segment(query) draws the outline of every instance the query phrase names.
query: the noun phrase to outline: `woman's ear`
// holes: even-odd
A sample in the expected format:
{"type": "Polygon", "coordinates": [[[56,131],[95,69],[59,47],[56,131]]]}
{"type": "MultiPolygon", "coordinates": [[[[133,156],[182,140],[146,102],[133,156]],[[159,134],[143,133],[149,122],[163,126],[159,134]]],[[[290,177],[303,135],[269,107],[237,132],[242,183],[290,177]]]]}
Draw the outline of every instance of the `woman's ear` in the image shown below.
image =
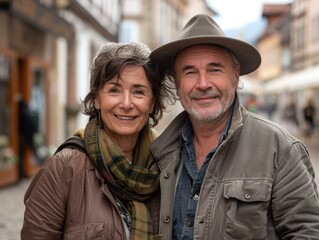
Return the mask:
{"type": "Polygon", "coordinates": [[[153,98],[151,102],[150,108],[149,112],[152,113],[153,113],[155,104],[155,99],[153,98]]]}
{"type": "Polygon", "coordinates": [[[101,107],[100,106],[100,102],[97,97],[94,101],[94,106],[98,111],[101,107]]]}

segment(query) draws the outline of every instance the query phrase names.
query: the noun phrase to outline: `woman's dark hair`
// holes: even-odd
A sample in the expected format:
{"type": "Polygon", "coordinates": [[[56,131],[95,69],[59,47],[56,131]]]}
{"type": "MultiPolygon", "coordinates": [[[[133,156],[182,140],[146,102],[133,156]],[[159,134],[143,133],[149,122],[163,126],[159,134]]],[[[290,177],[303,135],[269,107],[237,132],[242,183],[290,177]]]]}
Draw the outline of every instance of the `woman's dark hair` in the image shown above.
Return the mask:
{"type": "Polygon", "coordinates": [[[98,111],[94,105],[95,100],[98,96],[99,91],[102,89],[105,83],[115,78],[120,79],[121,74],[126,66],[142,66],[150,83],[154,100],[154,107],[153,111],[150,115],[152,122],[149,123],[152,128],[157,125],[162,116],[167,103],[174,103],[175,99],[174,91],[174,87],[172,83],[166,79],[164,73],[159,71],[156,64],[151,62],[149,58],[150,51],[148,47],[141,43],[135,43],[123,44],[110,42],[106,44],[99,50],[92,63],[90,75],[90,91],[82,102],[84,107],[83,111],[84,115],[89,115],[90,119],[98,117],[98,111]]]}

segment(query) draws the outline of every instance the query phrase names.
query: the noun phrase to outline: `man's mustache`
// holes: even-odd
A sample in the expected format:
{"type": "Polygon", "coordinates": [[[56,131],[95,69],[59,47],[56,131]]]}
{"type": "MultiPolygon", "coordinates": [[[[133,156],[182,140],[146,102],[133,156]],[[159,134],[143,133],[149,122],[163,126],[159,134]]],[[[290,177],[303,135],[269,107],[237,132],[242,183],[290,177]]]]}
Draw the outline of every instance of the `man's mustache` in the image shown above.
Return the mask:
{"type": "Polygon", "coordinates": [[[197,90],[193,92],[190,95],[191,98],[213,98],[220,97],[221,95],[219,91],[215,90],[211,90],[203,91],[197,90]]]}

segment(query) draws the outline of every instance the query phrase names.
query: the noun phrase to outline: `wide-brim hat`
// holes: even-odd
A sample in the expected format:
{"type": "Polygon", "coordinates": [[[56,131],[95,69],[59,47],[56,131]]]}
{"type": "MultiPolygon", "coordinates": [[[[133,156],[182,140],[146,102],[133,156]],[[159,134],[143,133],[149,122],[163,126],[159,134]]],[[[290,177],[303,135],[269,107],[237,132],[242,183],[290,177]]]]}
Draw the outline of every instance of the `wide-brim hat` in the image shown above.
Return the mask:
{"type": "Polygon", "coordinates": [[[201,44],[211,44],[218,45],[227,49],[236,57],[240,65],[240,75],[244,75],[252,72],[260,66],[261,62],[261,57],[257,49],[253,46],[243,41],[234,38],[226,37],[223,31],[215,21],[209,16],[202,13],[191,18],[185,26],[176,40],[161,46],[152,51],[150,58],[155,61],[161,70],[167,70],[173,67],[174,62],[173,62],[177,54],[184,49],[191,46],[201,44]]]}

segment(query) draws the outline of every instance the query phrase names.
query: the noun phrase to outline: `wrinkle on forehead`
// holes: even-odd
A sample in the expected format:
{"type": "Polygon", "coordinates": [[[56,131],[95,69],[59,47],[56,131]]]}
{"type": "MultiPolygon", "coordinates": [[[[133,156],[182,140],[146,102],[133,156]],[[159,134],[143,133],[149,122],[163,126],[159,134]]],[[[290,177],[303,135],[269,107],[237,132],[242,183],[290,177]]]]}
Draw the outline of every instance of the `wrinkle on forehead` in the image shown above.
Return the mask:
{"type": "Polygon", "coordinates": [[[212,63],[224,65],[225,64],[221,64],[221,62],[226,61],[231,63],[232,59],[230,53],[226,50],[220,47],[212,45],[197,45],[190,47],[183,50],[176,56],[175,65],[176,67],[176,63],[182,59],[184,60],[186,65],[191,65],[192,61],[195,60],[201,59],[207,57],[212,58],[212,63]]]}
{"type": "Polygon", "coordinates": [[[224,49],[217,46],[209,45],[196,45],[183,50],[177,55],[175,63],[175,68],[182,63],[182,66],[183,70],[189,68],[193,67],[195,62],[197,62],[198,66],[205,67],[207,67],[207,65],[214,66],[224,67],[229,64],[226,63],[232,64],[232,60],[231,56],[228,51],[224,49]],[[209,63],[207,63],[207,59],[210,59],[209,63]]]}

